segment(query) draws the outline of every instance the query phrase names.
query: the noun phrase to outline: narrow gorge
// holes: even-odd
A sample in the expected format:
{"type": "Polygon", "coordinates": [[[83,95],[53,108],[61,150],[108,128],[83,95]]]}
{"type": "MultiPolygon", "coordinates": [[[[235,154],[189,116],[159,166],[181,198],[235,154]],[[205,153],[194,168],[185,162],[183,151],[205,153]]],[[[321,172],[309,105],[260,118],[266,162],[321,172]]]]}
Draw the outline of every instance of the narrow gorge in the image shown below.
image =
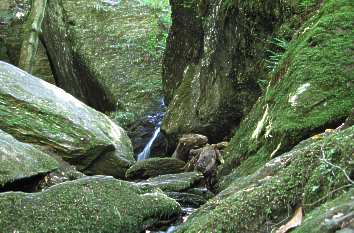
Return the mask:
{"type": "Polygon", "coordinates": [[[0,0],[0,233],[76,233],[354,233],[354,0],[33,0],[0,0]]]}

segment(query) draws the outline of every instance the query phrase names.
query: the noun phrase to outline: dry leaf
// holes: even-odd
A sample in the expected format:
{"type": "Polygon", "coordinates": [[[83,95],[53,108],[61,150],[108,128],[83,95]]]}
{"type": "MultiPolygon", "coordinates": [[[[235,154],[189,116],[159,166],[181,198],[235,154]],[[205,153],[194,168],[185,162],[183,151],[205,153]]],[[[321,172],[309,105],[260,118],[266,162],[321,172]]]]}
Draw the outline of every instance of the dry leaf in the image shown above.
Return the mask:
{"type": "Polygon", "coordinates": [[[286,233],[290,230],[295,228],[301,225],[303,218],[303,211],[302,207],[299,207],[295,212],[295,213],[292,219],[286,224],[280,227],[276,232],[277,233],[286,233]]]}

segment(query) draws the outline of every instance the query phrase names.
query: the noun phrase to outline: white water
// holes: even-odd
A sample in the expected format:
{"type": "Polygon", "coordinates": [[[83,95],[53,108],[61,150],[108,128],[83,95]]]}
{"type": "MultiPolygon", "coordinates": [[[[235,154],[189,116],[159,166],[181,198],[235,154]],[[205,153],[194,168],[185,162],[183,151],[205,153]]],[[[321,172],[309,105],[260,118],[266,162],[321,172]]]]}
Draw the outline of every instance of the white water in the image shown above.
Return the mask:
{"type": "Polygon", "coordinates": [[[150,156],[151,149],[153,145],[153,144],[160,134],[160,129],[162,122],[162,120],[164,115],[165,105],[164,100],[162,97],[160,101],[160,106],[161,112],[156,112],[158,113],[149,116],[150,122],[154,122],[154,123],[156,127],[152,137],[149,141],[144,148],[144,150],[139,154],[138,155],[137,159],[138,161],[148,159],[150,156]]]}
{"type": "Polygon", "coordinates": [[[138,161],[143,160],[144,160],[150,157],[151,148],[153,144],[156,139],[160,134],[160,126],[158,126],[155,131],[152,138],[150,140],[147,144],[144,149],[138,156],[138,161]]]}

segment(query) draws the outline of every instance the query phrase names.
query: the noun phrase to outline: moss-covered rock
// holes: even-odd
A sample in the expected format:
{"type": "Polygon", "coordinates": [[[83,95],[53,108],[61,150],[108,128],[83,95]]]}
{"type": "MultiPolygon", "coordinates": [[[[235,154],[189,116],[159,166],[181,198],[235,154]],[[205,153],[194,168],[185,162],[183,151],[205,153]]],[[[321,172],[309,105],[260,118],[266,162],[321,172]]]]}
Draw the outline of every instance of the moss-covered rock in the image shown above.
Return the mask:
{"type": "Polygon", "coordinates": [[[177,192],[185,190],[190,189],[197,185],[202,181],[203,177],[204,176],[200,173],[194,172],[188,172],[184,173],[174,174],[161,175],[147,180],[136,184],[138,185],[136,186],[141,187],[147,189],[155,188],[159,188],[164,191],[175,191],[177,192]]]}
{"type": "Polygon", "coordinates": [[[354,190],[352,189],[334,200],[328,202],[310,212],[306,215],[304,220],[302,224],[292,232],[296,233],[305,233],[309,232],[314,233],[330,233],[334,232],[339,233],[349,233],[353,232],[354,226],[354,190]]]}
{"type": "Polygon", "coordinates": [[[10,135],[0,130],[0,189],[12,182],[17,181],[28,178],[44,175],[58,168],[58,164],[54,158],[49,155],[42,152],[28,144],[24,143],[18,141],[10,135]]]}
{"type": "Polygon", "coordinates": [[[324,135],[319,139],[312,139],[300,144],[291,151],[266,165],[272,172],[264,172],[267,168],[259,171],[257,179],[250,177],[249,181],[243,184],[236,178],[226,189],[195,212],[177,232],[240,232],[244,233],[263,232],[270,232],[279,222],[287,217],[289,212],[300,206],[304,207],[305,212],[309,211],[340,194],[344,190],[343,186],[349,187],[351,184],[347,177],[354,169],[353,143],[354,135],[354,126],[343,131],[331,133],[330,135],[324,135]]]}
{"type": "Polygon", "coordinates": [[[190,207],[198,208],[199,207],[207,202],[207,199],[205,199],[201,196],[194,194],[186,192],[165,192],[166,195],[175,200],[183,206],[190,207]]]}
{"type": "MultiPolygon", "coordinates": [[[[31,0],[20,0],[16,1],[6,0],[2,0],[0,4],[0,60],[7,61],[14,65],[18,65],[23,39],[25,32],[25,28],[29,27],[27,19],[31,10],[31,0]]],[[[47,55],[46,50],[40,41],[35,61],[35,63],[33,67],[32,74],[50,83],[55,84],[55,82],[47,55]]]]}
{"type": "Polygon", "coordinates": [[[159,100],[161,96],[161,73],[158,59],[152,56],[149,49],[156,53],[154,45],[159,42],[158,33],[159,29],[158,16],[138,0],[107,1],[99,0],[49,0],[46,17],[44,20],[43,29],[44,40],[50,56],[59,86],[84,102],[98,110],[103,111],[118,110],[113,116],[123,123],[130,123],[138,118],[147,111],[159,107],[159,100]]]}
{"type": "Polygon", "coordinates": [[[177,140],[181,134],[191,132],[205,134],[212,142],[221,141],[226,136],[231,136],[235,128],[251,109],[253,105],[261,94],[261,89],[266,86],[268,70],[266,61],[269,56],[267,49],[272,49],[276,46],[270,42],[276,37],[290,39],[292,35],[288,35],[300,26],[298,22],[305,19],[307,10],[316,7],[315,1],[291,1],[269,0],[265,1],[253,0],[248,1],[187,0],[183,1],[172,1],[173,23],[169,37],[164,66],[164,88],[172,93],[173,97],[170,103],[161,129],[167,136],[172,147],[176,145],[177,140]],[[187,22],[183,22],[182,15],[188,15],[187,22]]]}
{"type": "Polygon", "coordinates": [[[126,173],[126,177],[129,179],[144,179],[161,175],[179,173],[183,172],[183,169],[186,163],[182,161],[177,159],[171,158],[150,158],[152,159],[148,159],[140,161],[139,161],[129,168],[126,173]]]}
{"type": "Polygon", "coordinates": [[[159,222],[159,220],[166,220],[179,214],[181,210],[180,206],[173,199],[169,198],[160,191],[156,190],[153,192],[144,192],[130,183],[114,179],[110,177],[91,177],[63,183],[52,187],[42,192],[32,194],[16,192],[0,193],[0,210],[1,216],[0,225],[3,233],[18,232],[123,232],[131,233],[142,232],[146,227],[159,222]]]}
{"type": "Polygon", "coordinates": [[[134,161],[131,143],[124,130],[111,121],[108,117],[87,106],[64,91],[46,82],[28,74],[13,66],[4,62],[0,62],[0,77],[2,85],[0,87],[0,128],[13,136],[20,141],[42,145],[55,150],[67,161],[74,165],[80,170],[90,174],[102,174],[111,175],[119,177],[125,177],[126,170],[134,161]]]}
{"type": "Polygon", "coordinates": [[[231,142],[227,151],[224,155],[225,163],[222,170],[221,175],[229,174],[233,169],[241,164],[237,171],[242,175],[250,174],[271,158],[287,151],[302,140],[321,132],[328,128],[334,128],[340,125],[352,111],[354,98],[353,85],[353,36],[352,23],[354,19],[353,2],[346,0],[339,1],[325,1],[310,19],[304,22],[302,26],[295,34],[279,64],[271,75],[271,80],[264,95],[259,99],[249,114],[242,122],[231,142]]]}

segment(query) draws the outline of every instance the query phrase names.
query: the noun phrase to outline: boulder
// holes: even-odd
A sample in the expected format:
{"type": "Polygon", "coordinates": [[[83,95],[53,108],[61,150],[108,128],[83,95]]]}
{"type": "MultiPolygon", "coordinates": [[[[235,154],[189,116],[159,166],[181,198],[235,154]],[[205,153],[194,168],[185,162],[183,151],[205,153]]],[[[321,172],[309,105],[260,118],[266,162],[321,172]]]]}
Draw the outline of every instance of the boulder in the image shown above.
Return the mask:
{"type": "Polygon", "coordinates": [[[208,201],[202,197],[198,195],[186,192],[165,192],[166,195],[171,198],[177,201],[181,206],[197,208],[206,203],[208,201]]]}
{"type": "MultiPolygon", "coordinates": [[[[314,16],[303,22],[302,27],[295,33],[285,53],[281,57],[274,71],[270,73],[270,82],[263,96],[257,101],[252,110],[240,125],[232,139],[229,146],[223,156],[225,162],[220,171],[220,177],[229,174],[236,166],[240,175],[247,175],[253,173],[270,159],[288,151],[301,141],[329,129],[336,129],[352,112],[354,99],[353,84],[353,71],[352,60],[353,52],[346,52],[352,49],[352,39],[354,35],[350,25],[354,18],[351,10],[352,6],[350,0],[343,1],[327,1],[323,4],[314,5],[320,9],[312,11],[314,16]],[[332,33],[335,27],[340,33],[332,33]]],[[[300,7],[301,3],[296,3],[300,7]]]]}
{"type": "Polygon", "coordinates": [[[1,215],[0,226],[3,233],[22,232],[121,232],[131,233],[142,232],[147,227],[157,223],[162,220],[166,220],[177,216],[181,211],[179,204],[158,190],[145,192],[128,182],[117,180],[111,177],[96,176],[98,177],[89,177],[63,183],[52,187],[42,192],[36,193],[9,192],[0,194],[0,211],[1,215]]]}
{"type": "MultiPolygon", "coordinates": [[[[329,134],[325,134],[320,138],[311,138],[297,146],[291,151],[272,160],[263,167],[253,176],[234,179],[229,186],[190,216],[185,224],[180,227],[176,232],[239,232],[246,233],[275,231],[279,227],[278,223],[289,216],[289,211],[294,212],[297,207],[303,207],[304,211],[308,213],[341,193],[353,185],[348,175],[354,169],[353,154],[354,125],[346,130],[333,132],[329,134]]],[[[311,227],[306,227],[302,232],[313,232],[311,227]]],[[[327,205],[323,205],[322,209],[327,209],[327,205]]],[[[310,222],[316,219],[308,217],[310,222]]],[[[316,218],[325,219],[315,214],[316,218]]],[[[333,213],[339,214],[335,210],[333,213]]],[[[348,212],[343,212],[344,216],[348,212]]],[[[320,230],[315,232],[324,232],[320,230]]]]}
{"type": "Polygon", "coordinates": [[[190,150],[192,149],[196,149],[202,147],[207,144],[208,140],[206,136],[198,134],[186,134],[181,137],[178,142],[178,145],[172,157],[179,159],[186,162],[191,158],[190,155],[190,150]]]}
{"type": "Polygon", "coordinates": [[[171,158],[150,158],[152,159],[148,159],[139,161],[129,168],[126,173],[126,177],[129,179],[145,179],[161,175],[179,173],[183,172],[183,169],[186,163],[182,161],[177,159],[171,158]]]}
{"type": "Polygon", "coordinates": [[[127,169],[135,162],[133,156],[131,143],[124,130],[111,121],[107,116],[92,109],[61,89],[31,75],[7,63],[0,62],[0,77],[2,85],[0,87],[0,128],[13,136],[20,141],[37,144],[53,149],[65,160],[74,165],[80,170],[88,174],[105,174],[123,178],[127,169]]]}
{"type": "Polygon", "coordinates": [[[160,39],[159,35],[158,18],[159,13],[155,14],[145,5],[138,0],[125,1],[67,0],[60,0],[56,1],[48,1],[46,16],[43,22],[43,39],[52,62],[56,80],[59,86],[74,96],[97,110],[106,112],[118,110],[112,115],[122,123],[127,124],[134,122],[146,113],[158,109],[162,91],[161,84],[159,58],[160,49],[153,43],[158,43],[160,39]],[[150,53],[156,53],[157,59],[150,53]]]}
{"type": "Polygon", "coordinates": [[[184,173],[174,174],[161,175],[136,184],[138,187],[147,188],[159,188],[164,191],[173,191],[178,192],[192,188],[197,185],[202,181],[203,177],[204,176],[200,173],[194,172],[188,172],[184,173]]]}
{"type": "Polygon", "coordinates": [[[35,177],[44,177],[48,173],[58,168],[58,164],[56,160],[49,155],[44,153],[30,145],[17,140],[10,135],[1,130],[0,131],[0,190],[4,190],[8,189],[13,190],[25,190],[28,184],[30,189],[31,189],[38,185],[38,181],[35,177]],[[17,185],[12,183],[17,183],[17,185]]]}

